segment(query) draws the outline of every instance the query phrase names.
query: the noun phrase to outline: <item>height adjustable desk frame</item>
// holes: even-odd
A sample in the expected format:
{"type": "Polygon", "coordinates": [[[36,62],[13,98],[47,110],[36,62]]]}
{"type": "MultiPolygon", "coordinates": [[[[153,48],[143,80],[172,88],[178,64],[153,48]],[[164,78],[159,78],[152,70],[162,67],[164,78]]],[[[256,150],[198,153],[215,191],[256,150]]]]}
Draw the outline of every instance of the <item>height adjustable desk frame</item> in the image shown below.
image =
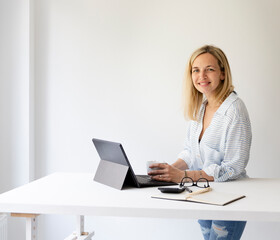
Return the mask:
{"type": "MultiPolygon", "coordinates": [[[[33,214],[15,213],[11,213],[12,218],[13,217],[22,217],[26,218],[26,240],[37,240],[37,218],[40,214],[33,214]]],[[[84,216],[77,216],[76,223],[76,231],[75,231],[70,235],[63,240],[91,240],[94,235],[94,231],[90,232],[85,232],[84,227],[84,216]]]]}

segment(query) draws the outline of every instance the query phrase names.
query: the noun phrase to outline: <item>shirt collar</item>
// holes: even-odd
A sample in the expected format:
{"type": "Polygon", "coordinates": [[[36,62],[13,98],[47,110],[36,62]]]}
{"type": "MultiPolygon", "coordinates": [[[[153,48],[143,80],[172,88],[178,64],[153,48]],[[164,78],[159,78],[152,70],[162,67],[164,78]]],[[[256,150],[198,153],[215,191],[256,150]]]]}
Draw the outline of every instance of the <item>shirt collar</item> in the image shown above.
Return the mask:
{"type": "MultiPolygon", "coordinates": [[[[216,113],[223,115],[225,115],[225,114],[227,110],[231,105],[238,97],[237,93],[234,91],[226,98],[218,109],[216,113]]],[[[203,107],[204,109],[207,103],[207,99],[206,98],[203,102],[203,107]]]]}

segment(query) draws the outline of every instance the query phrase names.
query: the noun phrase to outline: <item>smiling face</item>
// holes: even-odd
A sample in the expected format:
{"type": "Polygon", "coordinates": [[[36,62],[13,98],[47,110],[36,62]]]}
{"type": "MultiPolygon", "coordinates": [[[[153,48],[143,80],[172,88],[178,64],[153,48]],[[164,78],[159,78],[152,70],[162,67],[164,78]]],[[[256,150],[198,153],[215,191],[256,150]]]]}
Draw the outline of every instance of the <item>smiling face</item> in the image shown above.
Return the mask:
{"type": "Polygon", "coordinates": [[[191,74],[192,80],[194,85],[197,90],[205,95],[207,99],[208,99],[214,96],[215,91],[217,88],[225,78],[224,74],[221,70],[219,66],[218,61],[212,54],[208,53],[204,53],[200,55],[194,60],[194,61],[192,65],[191,74]]]}

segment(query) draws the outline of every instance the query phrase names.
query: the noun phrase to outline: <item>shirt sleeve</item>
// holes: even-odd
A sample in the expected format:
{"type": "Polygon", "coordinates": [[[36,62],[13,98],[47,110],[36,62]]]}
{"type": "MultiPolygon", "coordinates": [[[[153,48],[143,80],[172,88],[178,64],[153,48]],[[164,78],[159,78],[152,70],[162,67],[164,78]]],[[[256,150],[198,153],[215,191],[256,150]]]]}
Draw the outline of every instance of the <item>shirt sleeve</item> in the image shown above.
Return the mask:
{"type": "Polygon", "coordinates": [[[224,181],[236,179],[244,172],[245,172],[245,168],[248,162],[252,137],[250,120],[243,117],[239,117],[232,122],[229,126],[227,133],[225,145],[225,149],[224,158],[220,165],[214,164],[209,165],[207,168],[203,169],[208,176],[213,176],[215,181],[224,181]]]}
{"type": "Polygon", "coordinates": [[[191,169],[191,157],[190,138],[191,132],[190,134],[191,130],[191,121],[189,121],[187,127],[187,134],[185,144],[184,146],[184,150],[178,154],[178,158],[182,159],[187,165],[189,170],[190,167],[191,169]]]}

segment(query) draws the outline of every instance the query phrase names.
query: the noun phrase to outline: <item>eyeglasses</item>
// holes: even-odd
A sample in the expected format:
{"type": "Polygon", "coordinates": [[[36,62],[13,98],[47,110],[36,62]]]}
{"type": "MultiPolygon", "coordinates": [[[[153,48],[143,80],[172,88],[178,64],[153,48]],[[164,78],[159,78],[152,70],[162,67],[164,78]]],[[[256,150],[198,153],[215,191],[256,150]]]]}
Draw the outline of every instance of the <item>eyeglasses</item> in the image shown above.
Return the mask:
{"type": "Polygon", "coordinates": [[[179,186],[181,187],[179,188],[186,188],[188,191],[188,187],[196,186],[197,187],[202,188],[206,188],[210,187],[208,180],[205,178],[199,178],[195,183],[192,178],[188,177],[184,177],[181,181],[179,186]]]}

